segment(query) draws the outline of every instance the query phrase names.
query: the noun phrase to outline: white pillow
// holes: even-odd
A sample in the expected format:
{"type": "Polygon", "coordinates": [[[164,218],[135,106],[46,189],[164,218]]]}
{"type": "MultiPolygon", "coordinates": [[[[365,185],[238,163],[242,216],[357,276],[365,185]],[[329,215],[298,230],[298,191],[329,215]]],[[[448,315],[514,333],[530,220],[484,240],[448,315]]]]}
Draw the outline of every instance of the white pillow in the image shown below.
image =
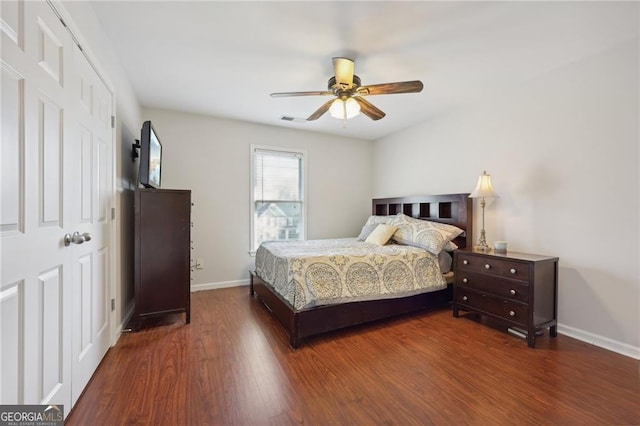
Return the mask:
{"type": "Polygon", "coordinates": [[[379,224],[377,223],[373,223],[375,224],[365,224],[362,228],[361,232],[357,238],[358,241],[365,241],[367,238],[375,229],[379,224]]]}
{"type": "Polygon", "coordinates": [[[366,239],[366,242],[382,246],[386,244],[394,234],[398,228],[396,226],[380,223],[366,239]]]}
{"type": "Polygon", "coordinates": [[[447,273],[451,270],[452,262],[452,257],[446,250],[442,250],[437,256],[438,256],[438,261],[440,269],[443,274],[447,273]]]}
{"type": "MultiPolygon", "coordinates": [[[[429,224],[433,227],[450,234],[448,239],[450,241],[459,236],[465,236],[465,231],[455,226],[439,222],[414,218],[399,212],[395,217],[396,220],[405,221],[411,223],[425,224],[425,222],[429,224]]],[[[394,221],[387,223],[396,223],[394,221]]]]}
{"type": "Polygon", "coordinates": [[[454,226],[430,221],[415,219],[401,213],[396,215],[391,223],[399,227],[393,236],[394,241],[402,244],[414,246],[424,249],[437,256],[447,244],[449,242],[464,231],[454,226]]]}
{"type": "Polygon", "coordinates": [[[444,250],[445,250],[449,252],[452,252],[458,249],[459,248],[458,245],[457,245],[451,241],[450,241],[445,245],[444,250]]]}
{"type": "Polygon", "coordinates": [[[379,216],[371,215],[367,220],[364,226],[368,225],[384,223],[388,224],[396,217],[394,216],[379,216]]]}

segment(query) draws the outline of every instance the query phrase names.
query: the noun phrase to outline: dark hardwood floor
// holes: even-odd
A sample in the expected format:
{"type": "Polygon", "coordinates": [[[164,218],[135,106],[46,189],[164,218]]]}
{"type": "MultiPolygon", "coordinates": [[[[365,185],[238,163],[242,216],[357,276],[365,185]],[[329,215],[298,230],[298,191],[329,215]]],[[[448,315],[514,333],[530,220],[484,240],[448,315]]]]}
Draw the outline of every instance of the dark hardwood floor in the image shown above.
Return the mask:
{"type": "Polygon", "coordinates": [[[388,424],[401,425],[448,424],[552,424],[565,425],[640,424],[640,362],[561,335],[554,339],[546,335],[538,339],[536,349],[527,348],[526,342],[479,323],[473,316],[455,319],[449,310],[414,315],[314,338],[293,352],[283,331],[258,300],[250,297],[246,287],[192,293],[192,323],[185,326],[183,316],[171,316],[140,332],[123,334],[116,346],[111,348],[68,418],[67,425],[129,424],[154,425],[251,425],[259,424],[358,425],[388,424]]]}

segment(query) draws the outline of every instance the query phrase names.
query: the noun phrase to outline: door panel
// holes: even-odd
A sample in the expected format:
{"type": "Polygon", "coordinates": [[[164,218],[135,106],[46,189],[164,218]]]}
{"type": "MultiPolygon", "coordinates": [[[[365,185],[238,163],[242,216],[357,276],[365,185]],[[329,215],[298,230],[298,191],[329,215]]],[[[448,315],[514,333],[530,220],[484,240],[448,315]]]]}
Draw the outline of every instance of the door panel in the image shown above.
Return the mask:
{"type": "Polygon", "coordinates": [[[0,404],[64,404],[67,414],[109,347],[110,325],[110,212],[112,188],[112,130],[110,124],[113,98],[46,1],[1,1],[0,8],[2,92],[2,135],[0,155],[2,170],[0,221],[1,264],[0,293],[0,404]],[[75,232],[92,234],[92,239],[81,244],[63,245],[63,235],[75,232]]]}
{"type": "Polygon", "coordinates": [[[108,302],[108,280],[109,252],[108,247],[104,247],[97,251],[96,262],[96,270],[93,295],[93,318],[92,316],[93,333],[96,337],[107,331],[108,324],[108,302]]]}
{"type": "Polygon", "coordinates": [[[62,228],[61,220],[62,216],[62,146],[63,124],[63,108],[42,94],[39,100],[39,107],[38,128],[42,130],[39,133],[39,164],[40,202],[39,211],[41,215],[40,220],[40,226],[58,226],[62,228]]]}
{"type": "Polygon", "coordinates": [[[1,196],[0,231],[3,235],[14,232],[22,232],[24,228],[24,135],[22,124],[24,120],[24,78],[2,60],[1,66],[2,78],[1,82],[2,92],[1,96],[2,144],[0,160],[2,169],[1,189],[0,198],[1,196]]]}
{"type": "Polygon", "coordinates": [[[25,330],[24,326],[25,312],[25,293],[27,285],[27,278],[24,270],[18,264],[10,270],[6,267],[21,260],[15,256],[7,256],[7,248],[11,242],[24,240],[25,224],[24,212],[25,192],[25,93],[27,74],[24,69],[25,55],[23,50],[24,38],[24,3],[0,2],[1,23],[2,83],[1,97],[2,105],[2,117],[0,154],[2,173],[1,202],[0,215],[2,258],[2,272],[0,286],[0,347],[0,402],[5,403],[22,403],[24,399],[24,378],[25,330]]]}
{"type": "Polygon", "coordinates": [[[38,23],[38,33],[37,38],[38,42],[38,46],[35,52],[37,53],[37,63],[53,80],[63,86],[63,60],[64,50],[61,38],[67,38],[68,34],[64,31],[61,35],[59,31],[52,30],[50,26],[59,27],[60,23],[55,21],[46,22],[38,16],[37,25],[38,23]]]}
{"type": "Polygon", "coordinates": [[[0,362],[3,367],[0,373],[0,400],[5,404],[22,404],[22,383],[23,369],[22,358],[24,335],[23,320],[24,306],[24,280],[6,285],[0,291],[0,362]]]}
{"type": "Polygon", "coordinates": [[[96,160],[97,166],[96,177],[98,182],[96,186],[97,208],[97,213],[96,217],[97,221],[104,225],[107,222],[108,212],[110,201],[109,196],[110,161],[108,143],[99,135],[96,141],[96,160]]]}
{"type": "Polygon", "coordinates": [[[79,317],[81,322],[80,335],[77,342],[74,341],[74,345],[77,344],[77,349],[79,352],[78,358],[82,359],[85,353],[89,351],[92,342],[90,326],[91,322],[89,316],[91,311],[92,297],[92,279],[93,271],[91,254],[78,258],[78,266],[79,270],[77,275],[76,286],[74,293],[77,297],[76,303],[73,305],[79,307],[79,317]]]}
{"type": "Polygon", "coordinates": [[[47,401],[57,396],[56,393],[62,388],[64,380],[63,373],[64,367],[63,363],[65,354],[60,337],[63,333],[63,321],[62,314],[63,310],[62,277],[62,265],[38,275],[38,302],[41,307],[40,327],[42,339],[38,342],[38,357],[40,361],[38,380],[40,387],[38,399],[42,401],[47,401]]]}
{"type": "Polygon", "coordinates": [[[91,240],[74,248],[74,292],[78,292],[74,306],[73,337],[72,402],[76,401],[109,347],[111,333],[109,319],[110,219],[112,169],[112,130],[110,125],[111,95],[80,50],[74,46],[73,57],[73,74],[70,81],[74,112],[77,122],[72,131],[77,137],[73,138],[72,149],[78,153],[77,170],[79,176],[76,191],[79,195],[73,210],[73,217],[79,232],[91,234],[91,240]],[[109,111],[108,119],[105,112],[109,111]]]}
{"type": "Polygon", "coordinates": [[[21,1],[4,1],[0,3],[0,7],[1,23],[0,27],[3,33],[3,48],[8,46],[10,40],[18,49],[23,49],[24,37],[24,1],[20,0],[21,1]],[[7,43],[5,45],[5,38],[7,43]]]}
{"type": "Polygon", "coordinates": [[[81,168],[80,193],[80,223],[90,223],[93,217],[92,188],[93,152],[93,145],[91,131],[83,126],[80,126],[80,164],[81,168]]]}

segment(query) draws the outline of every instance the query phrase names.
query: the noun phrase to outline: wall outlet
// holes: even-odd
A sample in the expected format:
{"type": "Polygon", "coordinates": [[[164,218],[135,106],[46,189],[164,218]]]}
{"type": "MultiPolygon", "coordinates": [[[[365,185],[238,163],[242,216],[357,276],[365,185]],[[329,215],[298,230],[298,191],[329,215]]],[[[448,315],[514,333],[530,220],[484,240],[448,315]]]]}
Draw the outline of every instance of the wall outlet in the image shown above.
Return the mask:
{"type": "Polygon", "coordinates": [[[196,269],[203,269],[204,267],[204,260],[201,258],[197,258],[195,262],[195,265],[196,269]]]}

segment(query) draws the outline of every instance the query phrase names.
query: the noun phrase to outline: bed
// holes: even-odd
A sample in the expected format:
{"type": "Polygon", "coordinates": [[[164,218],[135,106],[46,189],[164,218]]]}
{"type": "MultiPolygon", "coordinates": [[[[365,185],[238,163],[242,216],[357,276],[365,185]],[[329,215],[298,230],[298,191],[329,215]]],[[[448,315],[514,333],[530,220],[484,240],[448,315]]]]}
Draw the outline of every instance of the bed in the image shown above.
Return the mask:
{"type": "MultiPolygon", "coordinates": [[[[327,293],[320,302],[313,300],[299,288],[283,289],[276,276],[298,273],[299,267],[289,267],[286,273],[271,271],[264,267],[264,250],[259,250],[256,259],[256,269],[251,272],[250,294],[257,297],[283,326],[288,335],[291,347],[297,348],[304,339],[327,332],[382,319],[419,311],[447,306],[452,299],[451,280],[440,276],[427,279],[419,278],[417,282],[404,288],[399,288],[399,292],[382,299],[356,291],[346,297],[332,297],[327,293]],[[431,289],[428,280],[436,281],[431,289]]],[[[409,221],[422,220],[455,226],[465,232],[451,241],[459,248],[467,248],[467,240],[472,234],[472,205],[467,194],[447,194],[443,195],[374,199],[372,203],[372,216],[404,217],[409,221]]],[[[275,256],[288,255],[289,266],[294,266],[298,255],[304,252],[312,256],[320,256],[316,251],[321,249],[324,256],[333,256],[333,260],[350,270],[348,262],[356,262],[346,257],[342,258],[343,251],[354,246],[353,239],[345,240],[321,240],[289,244],[269,243],[275,256]],[[327,255],[326,248],[317,246],[332,245],[327,255]]],[[[416,265],[428,265],[429,260],[417,257],[422,249],[409,248],[385,247],[381,249],[391,252],[391,256],[411,256],[416,265]]],[[[288,276],[282,280],[285,284],[301,277],[288,276]]],[[[326,275],[326,271],[316,271],[316,276],[326,275]]],[[[423,266],[421,271],[431,271],[431,267],[423,266]]],[[[360,281],[367,276],[360,271],[360,281]]],[[[321,266],[321,262],[312,262],[316,267],[321,266]]],[[[400,263],[392,258],[387,263],[395,262],[400,263]]],[[[309,274],[299,273],[304,276],[309,278],[309,274]]]]}

